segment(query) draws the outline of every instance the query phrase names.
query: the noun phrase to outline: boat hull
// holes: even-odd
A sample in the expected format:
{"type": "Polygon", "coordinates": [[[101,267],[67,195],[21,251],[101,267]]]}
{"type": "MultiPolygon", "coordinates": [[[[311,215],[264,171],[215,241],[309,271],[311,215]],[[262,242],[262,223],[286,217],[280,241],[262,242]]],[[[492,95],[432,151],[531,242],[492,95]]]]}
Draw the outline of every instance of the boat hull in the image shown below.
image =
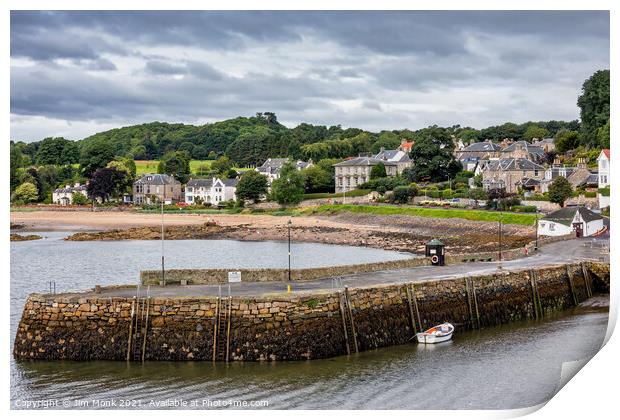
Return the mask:
{"type": "Polygon", "coordinates": [[[439,343],[451,340],[454,330],[454,325],[447,323],[434,327],[422,332],[415,335],[419,343],[424,344],[432,344],[439,343]]]}

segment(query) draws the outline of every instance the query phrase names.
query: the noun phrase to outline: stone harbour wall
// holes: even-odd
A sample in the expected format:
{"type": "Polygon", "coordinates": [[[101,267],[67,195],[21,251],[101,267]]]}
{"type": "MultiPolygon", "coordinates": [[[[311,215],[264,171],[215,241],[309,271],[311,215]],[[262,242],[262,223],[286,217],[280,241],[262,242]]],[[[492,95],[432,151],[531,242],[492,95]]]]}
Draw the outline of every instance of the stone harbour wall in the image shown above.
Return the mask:
{"type": "MultiPolygon", "coordinates": [[[[165,271],[166,285],[180,284],[182,280],[190,284],[207,284],[228,283],[228,271],[241,271],[241,282],[258,282],[277,281],[284,282],[288,281],[288,269],[272,269],[169,269],[165,271]]],[[[324,267],[291,270],[291,280],[297,282],[368,272],[416,267],[430,264],[430,259],[423,257],[372,263],[324,267]]],[[[162,279],[161,270],[145,270],[140,272],[140,280],[143,285],[158,285],[162,279]]]]}
{"type": "Polygon", "coordinates": [[[155,360],[214,360],[224,360],[298,360],[330,357],[406,343],[412,340],[416,329],[425,329],[446,321],[454,324],[459,331],[533,318],[540,318],[550,313],[571,307],[587,298],[591,292],[605,292],[609,284],[609,265],[598,263],[586,263],[586,279],[579,264],[566,265],[492,275],[365,288],[351,288],[343,292],[256,298],[232,297],[229,310],[219,312],[227,315],[216,331],[218,300],[212,297],[188,298],[153,298],[142,312],[133,312],[143,318],[145,336],[129,335],[134,300],[130,298],[98,298],[94,295],[72,296],[31,294],[27,299],[15,339],[13,352],[16,359],[121,360],[155,360]]]}

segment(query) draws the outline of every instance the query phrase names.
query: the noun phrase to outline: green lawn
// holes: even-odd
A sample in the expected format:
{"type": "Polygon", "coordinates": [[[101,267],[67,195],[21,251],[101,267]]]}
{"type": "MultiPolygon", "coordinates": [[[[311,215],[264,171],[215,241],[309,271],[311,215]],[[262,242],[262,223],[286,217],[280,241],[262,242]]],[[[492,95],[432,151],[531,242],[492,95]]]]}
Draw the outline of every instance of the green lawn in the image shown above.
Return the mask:
{"type": "Polygon", "coordinates": [[[323,205],[315,207],[309,208],[305,211],[310,214],[323,213],[335,213],[339,212],[366,213],[381,215],[405,215],[434,218],[456,218],[479,221],[493,221],[497,222],[501,219],[504,224],[516,224],[530,226],[535,225],[536,215],[513,213],[478,210],[456,209],[429,208],[410,206],[378,206],[356,205],[323,205]]]}
{"type": "MultiPolygon", "coordinates": [[[[200,176],[203,175],[208,175],[211,165],[213,161],[209,160],[190,160],[190,170],[191,174],[200,176]]],[[[140,176],[146,173],[157,173],[157,168],[159,161],[155,160],[136,160],[136,174],[140,176]]],[[[236,170],[247,170],[253,168],[233,168],[236,170]]]]}
{"type": "MultiPolygon", "coordinates": [[[[344,194],[340,193],[309,193],[304,195],[304,200],[313,199],[336,198],[342,198],[344,194]]],[[[370,193],[372,191],[368,189],[357,189],[346,192],[346,197],[355,197],[364,196],[370,193]]]]}
{"type": "Polygon", "coordinates": [[[148,173],[157,173],[157,168],[159,161],[155,160],[137,160],[135,161],[136,167],[136,174],[139,176],[148,173]]]}

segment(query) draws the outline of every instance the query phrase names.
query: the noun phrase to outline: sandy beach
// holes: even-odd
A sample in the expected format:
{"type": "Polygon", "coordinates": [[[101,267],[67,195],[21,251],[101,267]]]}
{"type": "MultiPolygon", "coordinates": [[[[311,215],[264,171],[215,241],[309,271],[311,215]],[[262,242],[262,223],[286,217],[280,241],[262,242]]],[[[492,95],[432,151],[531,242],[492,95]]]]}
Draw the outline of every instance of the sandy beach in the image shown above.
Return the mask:
{"type": "MultiPolygon", "coordinates": [[[[291,237],[294,241],[352,245],[419,253],[424,251],[424,243],[435,237],[440,237],[453,252],[489,251],[497,248],[497,224],[489,222],[476,222],[459,219],[437,219],[407,216],[381,216],[345,213],[335,215],[292,217],[266,215],[232,214],[164,214],[164,222],[167,239],[208,239],[271,240],[282,240],[288,237],[287,223],[291,220],[291,237]]],[[[154,213],[140,213],[132,211],[111,211],[101,212],[79,211],[52,211],[11,212],[11,226],[19,226],[21,231],[61,230],[78,233],[71,240],[160,239],[161,215],[154,213]]],[[[522,246],[533,239],[533,228],[514,225],[504,226],[503,239],[505,248],[514,248],[522,246]]]]}

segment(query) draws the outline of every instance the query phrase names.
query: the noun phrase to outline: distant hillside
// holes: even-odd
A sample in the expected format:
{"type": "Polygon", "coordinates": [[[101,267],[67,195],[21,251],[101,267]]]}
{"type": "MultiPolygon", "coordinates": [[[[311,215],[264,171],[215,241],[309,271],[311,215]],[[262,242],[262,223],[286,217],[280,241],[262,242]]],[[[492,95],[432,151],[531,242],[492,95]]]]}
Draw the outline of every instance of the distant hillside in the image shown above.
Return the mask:
{"type": "MultiPolygon", "coordinates": [[[[71,154],[71,163],[78,163],[77,156],[96,150],[106,150],[114,156],[131,156],[137,160],[150,160],[161,159],[164,154],[175,151],[185,151],[195,160],[213,159],[225,154],[240,167],[259,165],[269,157],[292,157],[298,159],[312,159],[316,161],[326,158],[342,158],[368,152],[376,153],[382,147],[389,149],[398,147],[402,139],[415,139],[417,131],[405,129],[374,133],[355,128],[344,129],[340,126],[325,126],[302,123],[293,128],[288,128],[278,122],[275,113],[265,112],[252,117],[241,117],[198,126],[176,123],[155,122],[113,129],[98,133],[76,142],[79,150],[71,154]]],[[[506,138],[531,140],[532,136],[554,136],[560,129],[579,130],[579,122],[549,121],[547,122],[507,123],[478,130],[473,128],[456,125],[445,129],[451,135],[467,143],[489,139],[496,141],[506,138]]],[[[21,153],[30,157],[30,161],[40,163],[37,152],[42,141],[31,143],[16,142],[21,153]]]]}

